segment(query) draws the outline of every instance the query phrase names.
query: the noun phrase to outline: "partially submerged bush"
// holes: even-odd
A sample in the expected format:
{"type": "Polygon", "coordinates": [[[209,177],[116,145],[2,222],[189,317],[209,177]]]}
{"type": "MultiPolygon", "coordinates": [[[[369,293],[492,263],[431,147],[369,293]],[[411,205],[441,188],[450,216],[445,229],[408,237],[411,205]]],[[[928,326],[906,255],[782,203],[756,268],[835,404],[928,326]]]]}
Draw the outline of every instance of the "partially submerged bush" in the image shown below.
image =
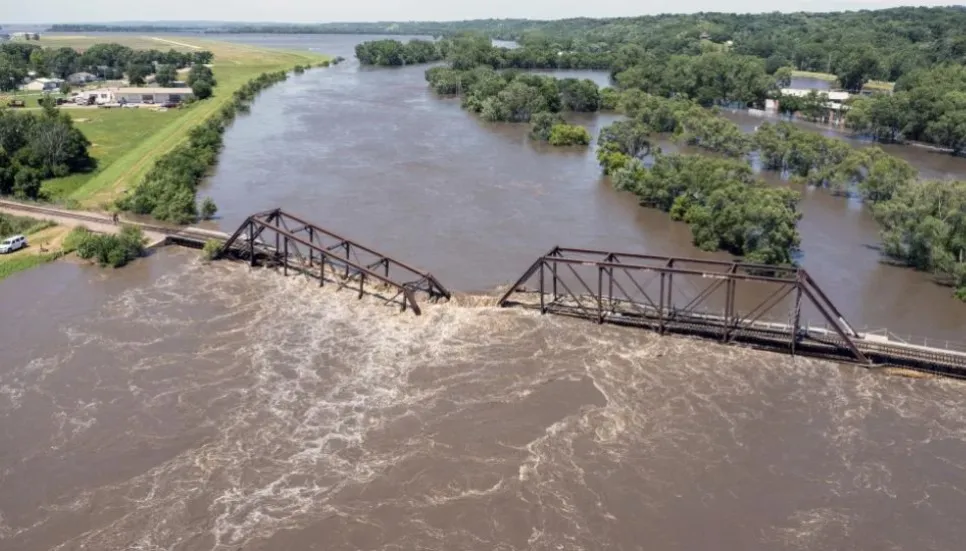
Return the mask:
{"type": "Polygon", "coordinates": [[[549,141],[551,145],[558,146],[589,145],[591,138],[589,133],[584,127],[577,125],[561,124],[557,124],[552,127],[549,137],[549,141]]]}
{"type": "Polygon", "coordinates": [[[221,249],[223,245],[222,241],[215,239],[210,239],[205,242],[202,250],[205,260],[213,260],[221,249]]]}
{"type": "Polygon", "coordinates": [[[61,247],[64,253],[69,253],[77,250],[81,243],[85,241],[90,234],[89,230],[83,226],[77,226],[69,232],[62,243],[61,247]]]}
{"type": "Polygon", "coordinates": [[[144,245],[145,239],[140,228],[132,226],[124,226],[118,235],[104,235],[87,232],[82,236],[78,231],[77,238],[77,253],[81,258],[93,260],[102,266],[120,267],[141,256],[144,252],[144,245]]]}

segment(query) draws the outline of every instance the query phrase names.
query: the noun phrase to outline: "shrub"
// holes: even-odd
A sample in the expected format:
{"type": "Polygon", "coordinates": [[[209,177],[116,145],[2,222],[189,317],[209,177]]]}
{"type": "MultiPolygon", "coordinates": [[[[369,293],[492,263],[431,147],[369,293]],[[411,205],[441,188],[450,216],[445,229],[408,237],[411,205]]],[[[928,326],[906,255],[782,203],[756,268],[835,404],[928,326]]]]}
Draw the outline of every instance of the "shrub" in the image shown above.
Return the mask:
{"type": "Polygon", "coordinates": [[[202,202],[201,211],[201,215],[203,219],[208,220],[212,218],[217,212],[217,207],[214,201],[210,197],[206,197],[202,202]]]}
{"type": "Polygon", "coordinates": [[[86,231],[82,234],[78,232],[76,238],[77,253],[81,258],[93,260],[102,266],[120,267],[141,256],[144,251],[144,239],[142,231],[138,228],[133,226],[124,226],[118,235],[108,235],[94,234],[86,231]]]}
{"type": "Polygon", "coordinates": [[[589,145],[591,138],[589,133],[584,127],[577,125],[561,124],[557,124],[552,127],[549,138],[550,144],[556,146],[589,145]]]}
{"type": "Polygon", "coordinates": [[[304,73],[306,68],[299,64],[298,64],[294,66],[293,71],[296,74],[302,74],[304,73]]]}
{"type": "Polygon", "coordinates": [[[212,96],[213,90],[211,83],[203,80],[199,80],[192,84],[191,87],[194,97],[201,101],[212,96]]]}
{"type": "Polygon", "coordinates": [[[530,137],[536,140],[549,141],[551,132],[555,125],[563,124],[565,121],[561,116],[555,113],[545,112],[535,113],[531,118],[531,128],[530,137]]]}
{"type": "Polygon", "coordinates": [[[0,213],[0,238],[4,238],[11,235],[21,234],[28,235],[55,226],[54,222],[47,220],[37,220],[33,218],[13,216],[0,213]]]}
{"type": "Polygon", "coordinates": [[[205,242],[202,250],[205,259],[209,260],[214,260],[215,257],[221,249],[224,243],[216,239],[210,239],[205,242]]]}
{"type": "Polygon", "coordinates": [[[63,241],[61,247],[64,253],[69,253],[77,250],[81,243],[87,239],[90,234],[89,230],[83,226],[77,226],[69,232],[63,241]]]}

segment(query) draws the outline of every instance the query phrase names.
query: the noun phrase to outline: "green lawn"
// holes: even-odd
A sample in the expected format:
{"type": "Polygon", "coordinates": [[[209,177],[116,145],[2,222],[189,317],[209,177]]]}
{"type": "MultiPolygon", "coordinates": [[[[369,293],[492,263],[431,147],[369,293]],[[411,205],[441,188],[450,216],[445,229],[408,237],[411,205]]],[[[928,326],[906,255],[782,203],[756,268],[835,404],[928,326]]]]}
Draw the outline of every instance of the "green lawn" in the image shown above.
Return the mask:
{"type": "Polygon", "coordinates": [[[871,80],[865,83],[863,87],[864,90],[869,90],[883,92],[892,92],[896,83],[891,82],[871,80]]]}
{"type": "Polygon", "coordinates": [[[88,150],[98,163],[97,169],[88,173],[81,173],[45,181],[42,188],[49,200],[57,201],[69,198],[84,185],[103,174],[121,158],[144,142],[154,134],[180,117],[190,116],[191,108],[186,109],[162,111],[143,109],[72,109],[64,111],[71,115],[76,125],[92,143],[88,150]]]}
{"type": "Polygon", "coordinates": [[[173,45],[144,36],[114,35],[101,37],[70,36],[53,38],[50,45],[67,46],[82,49],[95,43],[112,42],[136,48],[177,49],[182,51],[198,48],[210,50],[215,54],[213,70],[218,83],[212,98],[183,109],[162,113],[138,109],[90,109],[71,111],[78,127],[92,141],[91,153],[100,162],[96,171],[44,182],[44,189],[51,198],[89,208],[103,208],[139,182],[159,158],[187,139],[188,131],[208,118],[232,99],[232,93],[248,81],[262,73],[292,68],[296,64],[317,64],[330,58],[308,51],[291,51],[259,48],[252,46],[192,38],[173,38],[182,45],[173,45]]]}
{"type": "Polygon", "coordinates": [[[816,72],[802,71],[796,70],[792,72],[792,77],[806,78],[810,78],[820,80],[824,80],[830,82],[834,82],[838,80],[838,76],[828,73],[816,72]]]}

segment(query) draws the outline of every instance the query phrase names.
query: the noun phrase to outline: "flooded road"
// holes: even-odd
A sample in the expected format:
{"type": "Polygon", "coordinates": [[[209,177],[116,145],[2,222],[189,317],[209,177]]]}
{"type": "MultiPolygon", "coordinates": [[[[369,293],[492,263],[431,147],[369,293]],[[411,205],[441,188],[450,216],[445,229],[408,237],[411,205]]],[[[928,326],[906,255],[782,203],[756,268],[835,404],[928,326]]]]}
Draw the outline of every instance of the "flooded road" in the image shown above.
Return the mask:
{"type": "MultiPolygon", "coordinates": [[[[613,190],[598,168],[593,149],[560,149],[529,142],[527,125],[487,124],[460,109],[458,100],[434,97],[423,78],[424,68],[361,68],[353,61],[332,69],[307,72],[261,94],[249,116],[239,118],[227,134],[221,161],[204,194],[211,194],[220,208],[222,230],[231,231],[250,213],[279,206],[434,273],[451,288],[480,291],[516,279],[536,257],[556,244],[652,254],[728,258],[695,249],[687,225],[671,221],[665,213],[637,206],[632,196],[613,190]]],[[[859,328],[887,328],[896,333],[963,342],[966,329],[966,304],[953,300],[950,289],[934,284],[927,275],[880,262],[878,227],[861,205],[818,190],[802,189],[802,262],[853,325],[859,328]]],[[[912,162],[928,178],[966,178],[966,160],[915,148],[891,146],[886,149],[912,162]]],[[[351,58],[353,37],[298,37],[297,43],[286,43],[291,37],[241,37],[259,43],[316,48],[351,58]]],[[[617,116],[605,115],[573,117],[595,136],[617,116]]],[[[587,77],[606,84],[606,73],[589,71],[561,71],[561,76],[587,77]]],[[[749,132],[763,120],[743,113],[729,114],[749,132]]]]}
{"type": "Polygon", "coordinates": [[[966,531],[958,516],[966,505],[966,413],[961,382],[899,378],[823,363],[492,307],[471,298],[427,308],[420,318],[344,293],[320,291],[304,279],[234,264],[202,265],[192,252],[171,249],[114,273],[61,262],[7,279],[0,385],[0,548],[6,550],[535,549],[731,549],[736,550],[959,549],[966,531]],[[39,298],[28,291],[39,285],[48,291],[39,298]]]}
{"type": "MultiPolygon", "coordinates": [[[[694,255],[687,227],[637,205],[602,179],[591,153],[534,147],[521,126],[485,125],[427,92],[419,69],[360,71],[352,65],[306,73],[270,90],[227,133],[223,159],[208,191],[222,207],[222,226],[230,229],[252,211],[280,205],[431,270],[449,287],[468,291],[447,304],[427,305],[419,317],[295,277],[227,262],[201,264],[195,251],[168,248],[115,272],[63,260],[0,281],[0,547],[3,551],[76,550],[210,551],[467,549],[490,550],[959,550],[966,535],[960,512],[966,509],[966,406],[963,382],[895,377],[852,367],[493,307],[493,287],[514,277],[554,243],[694,255]]],[[[962,335],[965,312],[921,275],[877,263],[874,224],[856,205],[811,189],[803,202],[806,265],[850,317],[904,324],[917,333],[962,335]]],[[[299,40],[347,58],[355,37],[306,37],[299,40]]],[[[594,133],[612,117],[582,118],[594,133]]],[[[253,39],[293,47],[291,36],[253,39]]]]}

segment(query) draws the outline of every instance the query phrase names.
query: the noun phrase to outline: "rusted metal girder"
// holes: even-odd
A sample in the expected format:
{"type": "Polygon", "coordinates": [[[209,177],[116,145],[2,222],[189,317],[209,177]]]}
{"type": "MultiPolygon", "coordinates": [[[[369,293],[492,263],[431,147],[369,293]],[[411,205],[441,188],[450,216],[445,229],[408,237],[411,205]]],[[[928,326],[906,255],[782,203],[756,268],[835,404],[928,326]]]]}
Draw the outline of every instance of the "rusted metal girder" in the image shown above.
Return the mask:
{"type": "Polygon", "coordinates": [[[499,300],[498,305],[539,308],[541,312],[577,316],[604,323],[641,326],[659,331],[692,334],[715,338],[725,342],[744,342],[766,347],[833,357],[841,357],[865,364],[870,362],[855,343],[859,336],[804,269],[793,267],[571,248],[557,246],[537,259],[499,300]],[[803,301],[826,327],[813,329],[802,321],[803,301]],[[764,317],[782,312],[781,322],[765,321],[764,317]],[[523,287],[535,278],[539,279],[536,291],[523,287]],[[520,295],[531,300],[512,300],[520,295]]]}
{"type": "Polygon", "coordinates": [[[367,293],[401,305],[403,310],[410,308],[418,315],[422,312],[416,300],[416,293],[425,293],[432,300],[449,299],[452,295],[434,276],[330,231],[280,209],[274,209],[253,214],[245,220],[217,253],[216,258],[229,256],[248,260],[253,266],[260,262],[281,266],[285,275],[291,269],[318,279],[321,287],[327,280],[337,282],[339,289],[357,284],[360,298],[367,293]]]}

